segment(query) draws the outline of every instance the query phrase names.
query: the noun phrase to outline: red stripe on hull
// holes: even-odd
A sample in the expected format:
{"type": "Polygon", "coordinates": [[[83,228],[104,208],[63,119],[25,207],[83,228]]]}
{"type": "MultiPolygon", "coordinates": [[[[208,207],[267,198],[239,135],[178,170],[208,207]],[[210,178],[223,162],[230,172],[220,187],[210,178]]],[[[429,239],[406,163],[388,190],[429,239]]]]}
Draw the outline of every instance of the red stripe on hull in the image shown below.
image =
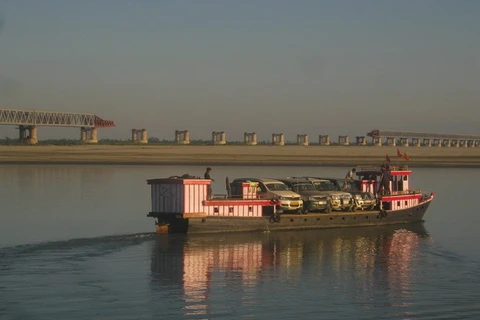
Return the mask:
{"type": "Polygon", "coordinates": [[[402,175],[403,176],[407,176],[411,175],[411,171],[392,171],[389,173],[393,176],[398,176],[402,175]]]}
{"type": "Polygon", "coordinates": [[[398,201],[403,200],[420,199],[422,196],[422,194],[416,194],[414,195],[408,195],[390,196],[383,196],[381,199],[381,201],[398,201]]]}

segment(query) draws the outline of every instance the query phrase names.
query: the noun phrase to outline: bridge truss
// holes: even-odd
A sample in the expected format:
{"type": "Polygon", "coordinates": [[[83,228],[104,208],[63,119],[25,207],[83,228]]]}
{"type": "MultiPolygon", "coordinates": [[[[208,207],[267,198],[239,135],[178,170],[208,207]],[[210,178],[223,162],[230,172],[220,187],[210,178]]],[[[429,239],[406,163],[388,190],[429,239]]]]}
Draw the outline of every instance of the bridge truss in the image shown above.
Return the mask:
{"type": "Polygon", "coordinates": [[[114,127],[115,125],[114,121],[109,120],[105,120],[93,114],[86,114],[62,112],[47,111],[27,110],[4,109],[0,109],[0,124],[9,125],[45,126],[77,127],[103,128],[108,127],[114,127]]]}

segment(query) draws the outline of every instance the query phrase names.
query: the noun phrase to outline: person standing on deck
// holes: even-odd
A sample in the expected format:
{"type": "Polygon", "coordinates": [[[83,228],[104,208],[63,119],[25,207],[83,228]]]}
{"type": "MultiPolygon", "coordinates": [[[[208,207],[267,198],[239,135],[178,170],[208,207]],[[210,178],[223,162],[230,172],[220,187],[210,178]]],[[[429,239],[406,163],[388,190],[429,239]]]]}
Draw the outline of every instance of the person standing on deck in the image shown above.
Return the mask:
{"type": "MultiPolygon", "coordinates": [[[[212,169],[209,167],[207,167],[205,172],[204,175],[204,179],[207,179],[212,181],[210,182],[215,182],[215,180],[211,178],[211,177],[210,173],[212,169]]],[[[212,197],[212,188],[210,183],[207,188],[207,200],[210,200],[212,197]]]]}
{"type": "Polygon", "coordinates": [[[388,166],[386,167],[382,164],[381,170],[381,174],[380,178],[378,194],[383,195],[387,195],[391,193],[390,190],[390,184],[391,178],[390,169],[388,166]]]}
{"type": "Polygon", "coordinates": [[[387,163],[385,173],[386,176],[385,179],[386,180],[384,189],[389,196],[391,194],[390,183],[392,181],[392,177],[390,167],[387,163]]]}
{"type": "Polygon", "coordinates": [[[352,168],[347,174],[345,177],[345,178],[350,180],[354,180],[354,173],[356,172],[356,168],[352,168]]]}
{"type": "Polygon", "coordinates": [[[225,182],[226,184],[227,198],[231,198],[231,185],[228,177],[226,177],[225,182]]]}

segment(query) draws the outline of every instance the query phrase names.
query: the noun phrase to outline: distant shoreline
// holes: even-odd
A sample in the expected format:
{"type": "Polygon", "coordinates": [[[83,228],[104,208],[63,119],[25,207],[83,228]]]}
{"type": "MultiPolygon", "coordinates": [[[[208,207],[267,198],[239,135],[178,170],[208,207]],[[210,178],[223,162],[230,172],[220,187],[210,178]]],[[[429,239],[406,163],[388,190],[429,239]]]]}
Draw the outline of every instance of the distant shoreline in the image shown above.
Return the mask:
{"type": "Polygon", "coordinates": [[[409,155],[410,161],[397,158],[397,147],[349,146],[273,146],[269,145],[243,146],[234,145],[230,146],[158,145],[80,145],[78,146],[0,146],[0,164],[7,165],[32,164],[37,165],[166,165],[267,166],[338,166],[379,165],[385,162],[387,154],[393,164],[406,164],[417,167],[480,168],[480,148],[398,147],[401,152],[409,155]]]}

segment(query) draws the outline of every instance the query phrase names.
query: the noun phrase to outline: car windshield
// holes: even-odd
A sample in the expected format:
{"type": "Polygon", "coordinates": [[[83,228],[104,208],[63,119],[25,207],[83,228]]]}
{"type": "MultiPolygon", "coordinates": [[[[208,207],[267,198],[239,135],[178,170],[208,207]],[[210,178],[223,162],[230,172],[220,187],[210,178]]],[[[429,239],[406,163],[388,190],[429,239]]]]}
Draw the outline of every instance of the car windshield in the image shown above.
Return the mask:
{"type": "Polygon", "coordinates": [[[317,189],[312,184],[308,183],[295,183],[294,182],[293,187],[296,193],[297,192],[310,191],[314,191],[317,189]]]}
{"type": "Polygon", "coordinates": [[[264,185],[271,191],[289,191],[288,187],[285,184],[281,183],[268,183],[264,185]]]}
{"type": "Polygon", "coordinates": [[[333,183],[329,181],[315,181],[314,184],[316,189],[324,191],[330,191],[335,190],[337,189],[333,183]]]}

